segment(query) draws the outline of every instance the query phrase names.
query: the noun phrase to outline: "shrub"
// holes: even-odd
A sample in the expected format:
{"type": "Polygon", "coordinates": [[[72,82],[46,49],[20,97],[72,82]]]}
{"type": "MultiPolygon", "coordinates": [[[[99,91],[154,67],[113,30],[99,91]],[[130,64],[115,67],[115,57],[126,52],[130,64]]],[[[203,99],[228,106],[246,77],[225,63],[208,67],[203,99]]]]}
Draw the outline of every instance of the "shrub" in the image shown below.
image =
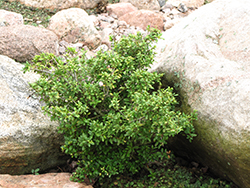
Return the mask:
{"type": "Polygon", "coordinates": [[[87,177],[93,180],[122,173],[136,173],[148,163],[166,157],[167,153],[164,147],[167,143],[168,138],[182,132],[186,134],[187,138],[191,141],[193,136],[195,136],[192,121],[196,119],[196,114],[192,113],[188,115],[175,110],[176,98],[172,88],[161,88],[160,80],[163,74],[151,73],[147,71],[149,66],[153,63],[155,54],[153,50],[152,42],[156,42],[161,35],[159,30],[148,28],[148,34],[144,36],[140,33],[121,38],[120,41],[113,41],[113,49],[107,52],[99,51],[96,56],[90,59],[86,58],[84,52],[82,56],[77,56],[75,50],[71,48],[68,49],[68,53],[64,58],[58,57],[53,54],[42,54],[35,57],[32,63],[27,62],[23,72],[33,70],[41,75],[40,79],[37,82],[29,84],[46,104],[42,108],[44,112],[50,115],[52,120],[60,121],[59,132],[64,134],[65,144],[61,147],[64,152],[78,159],[78,168],[74,174],[73,179],[78,181],[82,181],[87,177]],[[153,85],[158,85],[158,88],[154,88],[153,85]]]}

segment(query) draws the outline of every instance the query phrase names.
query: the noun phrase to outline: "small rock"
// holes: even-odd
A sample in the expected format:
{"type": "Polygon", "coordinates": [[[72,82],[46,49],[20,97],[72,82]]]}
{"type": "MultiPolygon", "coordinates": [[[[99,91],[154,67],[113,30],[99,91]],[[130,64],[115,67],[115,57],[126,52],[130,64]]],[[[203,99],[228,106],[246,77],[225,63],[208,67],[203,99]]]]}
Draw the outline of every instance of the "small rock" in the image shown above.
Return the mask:
{"type": "Polygon", "coordinates": [[[111,28],[115,30],[118,28],[118,24],[116,23],[115,23],[111,25],[111,28]]]}
{"type": "Polygon", "coordinates": [[[27,61],[32,60],[35,55],[46,52],[51,53],[58,54],[58,38],[55,33],[46,29],[29,25],[11,25],[13,26],[0,27],[0,54],[5,55],[20,62],[24,62],[27,61]]]}
{"type": "Polygon", "coordinates": [[[175,25],[181,21],[181,19],[173,19],[166,21],[164,24],[164,31],[165,31],[171,28],[175,25]]]}
{"type": "Polygon", "coordinates": [[[85,53],[87,59],[90,59],[96,55],[97,54],[91,51],[87,51],[86,55],[85,53]]]}
{"type": "Polygon", "coordinates": [[[60,46],[65,46],[66,47],[70,45],[69,43],[64,40],[61,40],[59,43],[60,46]]]}
{"type": "Polygon", "coordinates": [[[199,165],[199,164],[195,162],[191,162],[191,165],[195,167],[196,169],[199,165]]]}
{"type": "Polygon", "coordinates": [[[83,9],[77,8],[72,8],[64,10],[58,12],[53,16],[51,17],[50,22],[48,28],[49,29],[51,30],[59,36],[61,40],[64,40],[70,43],[76,43],[80,42],[83,43],[92,49],[96,49],[100,44],[101,42],[101,38],[99,34],[94,25],[93,21],[83,9]]]}
{"type": "Polygon", "coordinates": [[[128,26],[126,22],[124,21],[118,21],[118,27],[124,27],[128,28],[128,26]]]}
{"type": "Polygon", "coordinates": [[[107,6],[107,10],[109,15],[115,14],[118,18],[130,12],[138,10],[138,8],[137,8],[130,3],[118,3],[114,4],[111,4],[107,6]]]}
{"type": "MultiPolygon", "coordinates": [[[[104,4],[108,1],[106,0],[70,0],[66,1],[58,0],[16,0],[19,2],[26,5],[27,6],[43,9],[41,8],[51,9],[49,10],[60,9],[58,10],[66,9],[74,7],[83,9],[87,10],[86,9],[102,8],[100,4],[104,4]]],[[[15,0],[10,0],[10,2],[13,2],[15,0]]]]}
{"type": "Polygon", "coordinates": [[[188,10],[188,9],[185,4],[181,3],[180,3],[178,7],[178,10],[183,13],[187,12],[188,10]]]}
{"type": "MultiPolygon", "coordinates": [[[[22,68],[25,66],[20,63],[14,61],[6,56],[0,55],[0,133],[0,174],[24,174],[31,173],[31,170],[38,168],[42,171],[64,164],[69,157],[61,151],[60,147],[64,142],[63,135],[58,133],[58,129],[59,123],[55,121],[50,121],[50,118],[44,114],[41,110],[42,105],[36,97],[32,96],[32,91],[30,90],[29,83],[33,83],[39,79],[39,75],[32,72],[23,73],[22,68]]],[[[26,32],[26,37],[28,32],[26,32]]]]}
{"type": "Polygon", "coordinates": [[[64,54],[66,52],[66,48],[63,46],[59,46],[59,49],[58,50],[60,55],[64,54]]]}
{"type": "Polygon", "coordinates": [[[101,50],[104,51],[108,51],[109,49],[109,47],[105,44],[101,44],[103,45],[100,45],[97,49],[93,51],[95,53],[101,50]]]}
{"type": "Polygon", "coordinates": [[[170,13],[171,11],[171,9],[166,8],[161,10],[163,13],[170,13]]]}
{"type": "Polygon", "coordinates": [[[184,159],[180,157],[176,157],[176,159],[175,159],[177,163],[177,165],[182,166],[188,166],[188,161],[187,161],[184,159]]]}
{"type": "Polygon", "coordinates": [[[22,15],[17,13],[4,10],[0,10],[0,27],[3,26],[7,26],[16,25],[23,24],[23,17],[22,15]]]}
{"type": "Polygon", "coordinates": [[[174,18],[180,17],[178,16],[180,13],[180,12],[177,8],[173,8],[175,9],[172,9],[170,14],[174,15],[174,18]]]}
{"type": "Polygon", "coordinates": [[[168,4],[172,4],[173,6],[178,7],[180,3],[184,3],[187,7],[192,7],[196,8],[200,7],[204,4],[204,0],[168,0],[167,2],[168,4]]]}
{"type": "Polygon", "coordinates": [[[76,49],[76,51],[79,51],[83,46],[83,44],[81,43],[74,43],[76,44],[72,44],[72,47],[76,49]]]}
{"type": "Polygon", "coordinates": [[[164,5],[161,9],[169,9],[171,10],[175,7],[171,4],[168,4],[168,3],[164,5]]]}
{"type": "Polygon", "coordinates": [[[92,15],[89,16],[90,20],[95,24],[93,25],[98,25],[99,23],[99,21],[97,17],[98,16],[92,15]]]}

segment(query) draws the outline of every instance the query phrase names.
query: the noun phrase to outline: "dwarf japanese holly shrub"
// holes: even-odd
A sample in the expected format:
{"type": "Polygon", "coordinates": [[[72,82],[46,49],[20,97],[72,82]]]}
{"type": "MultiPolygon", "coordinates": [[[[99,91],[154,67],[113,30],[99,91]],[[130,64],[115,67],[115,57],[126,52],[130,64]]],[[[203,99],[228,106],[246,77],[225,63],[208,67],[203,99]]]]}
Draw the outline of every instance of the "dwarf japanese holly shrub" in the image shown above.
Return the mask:
{"type": "Polygon", "coordinates": [[[167,156],[166,149],[163,148],[167,143],[168,138],[176,135],[181,132],[185,134],[190,141],[195,136],[192,121],[196,119],[196,113],[186,114],[175,110],[176,98],[172,88],[161,88],[160,80],[163,74],[153,73],[147,72],[148,68],[154,61],[154,54],[152,43],[158,40],[161,35],[159,30],[148,28],[148,33],[144,36],[140,33],[122,38],[118,41],[113,40],[113,46],[112,50],[104,52],[100,50],[94,58],[87,59],[85,55],[77,56],[75,50],[71,48],[68,49],[68,54],[62,58],[58,57],[53,54],[42,54],[35,57],[32,63],[26,63],[24,71],[32,70],[42,75],[37,82],[29,84],[45,103],[42,108],[44,112],[50,115],[52,120],[60,122],[59,132],[64,134],[65,144],[61,147],[64,152],[78,159],[78,168],[73,176],[73,180],[82,181],[87,177],[93,180],[122,173],[130,173],[134,174],[151,162],[167,156]],[[153,85],[160,85],[155,89],[153,85]]]}

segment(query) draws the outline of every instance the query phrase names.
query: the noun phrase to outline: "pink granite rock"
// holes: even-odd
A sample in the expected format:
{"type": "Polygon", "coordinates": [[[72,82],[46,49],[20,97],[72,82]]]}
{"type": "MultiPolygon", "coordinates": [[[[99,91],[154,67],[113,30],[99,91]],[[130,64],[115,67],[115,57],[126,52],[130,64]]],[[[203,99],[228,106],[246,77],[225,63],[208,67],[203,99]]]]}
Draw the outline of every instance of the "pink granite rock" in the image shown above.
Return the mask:
{"type": "Polygon", "coordinates": [[[118,18],[130,12],[132,12],[138,10],[137,8],[130,3],[118,3],[114,4],[111,4],[107,6],[107,11],[109,15],[112,15],[113,14],[117,16],[118,18]]]}
{"type": "Polygon", "coordinates": [[[0,10],[0,28],[1,26],[5,26],[16,25],[23,24],[23,16],[20,14],[13,12],[4,10],[0,10]]]}
{"type": "Polygon", "coordinates": [[[163,31],[163,25],[164,27],[163,21],[163,17],[160,13],[156,13],[152,11],[148,10],[137,10],[139,11],[134,11],[126,14],[119,18],[119,20],[123,20],[124,21],[128,24],[134,26],[139,27],[145,30],[149,24],[152,28],[153,27],[157,28],[163,31]]]}
{"type": "Polygon", "coordinates": [[[79,183],[70,181],[70,173],[46,173],[48,174],[34,175],[21,175],[17,176],[5,175],[0,175],[0,187],[3,188],[37,188],[41,187],[48,188],[94,188],[90,185],[86,185],[85,183],[79,183]]]}

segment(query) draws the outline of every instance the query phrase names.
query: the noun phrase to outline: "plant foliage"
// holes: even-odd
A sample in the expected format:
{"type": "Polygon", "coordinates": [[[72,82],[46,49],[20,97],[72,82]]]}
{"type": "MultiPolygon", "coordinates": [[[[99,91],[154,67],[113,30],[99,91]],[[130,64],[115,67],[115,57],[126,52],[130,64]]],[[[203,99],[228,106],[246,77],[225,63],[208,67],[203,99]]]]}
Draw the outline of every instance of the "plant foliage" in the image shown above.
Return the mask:
{"type": "Polygon", "coordinates": [[[87,59],[84,52],[81,56],[76,55],[75,49],[68,48],[68,54],[63,57],[58,57],[53,54],[42,54],[34,58],[33,63],[26,63],[24,71],[28,71],[33,70],[41,75],[40,79],[37,82],[29,84],[46,104],[41,108],[52,117],[50,119],[60,122],[59,132],[64,134],[65,142],[61,150],[79,160],[79,167],[74,175],[73,180],[82,181],[87,177],[94,180],[122,173],[136,173],[150,162],[166,157],[167,153],[164,147],[167,143],[168,138],[176,135],[181,132],[185,133],[190,142],[195,135],[192,121],[196,119],[196,113],[186,114],[175,110],[175,106],[177,102],[172,88],[161,88],[160,80],[163,74],[153,73],[148,72],[148,68],[154,61],[155,56],[153,42],[157,41],[161,34],[159,30],[148,28],[148,32],[145,36],[140,33],[121,38],[118,42],[113,39],[113,49],[105,52],[99,51],[95,57],[87,59]],[[160,85],[155,89],[153,85],[160,85]]]}

